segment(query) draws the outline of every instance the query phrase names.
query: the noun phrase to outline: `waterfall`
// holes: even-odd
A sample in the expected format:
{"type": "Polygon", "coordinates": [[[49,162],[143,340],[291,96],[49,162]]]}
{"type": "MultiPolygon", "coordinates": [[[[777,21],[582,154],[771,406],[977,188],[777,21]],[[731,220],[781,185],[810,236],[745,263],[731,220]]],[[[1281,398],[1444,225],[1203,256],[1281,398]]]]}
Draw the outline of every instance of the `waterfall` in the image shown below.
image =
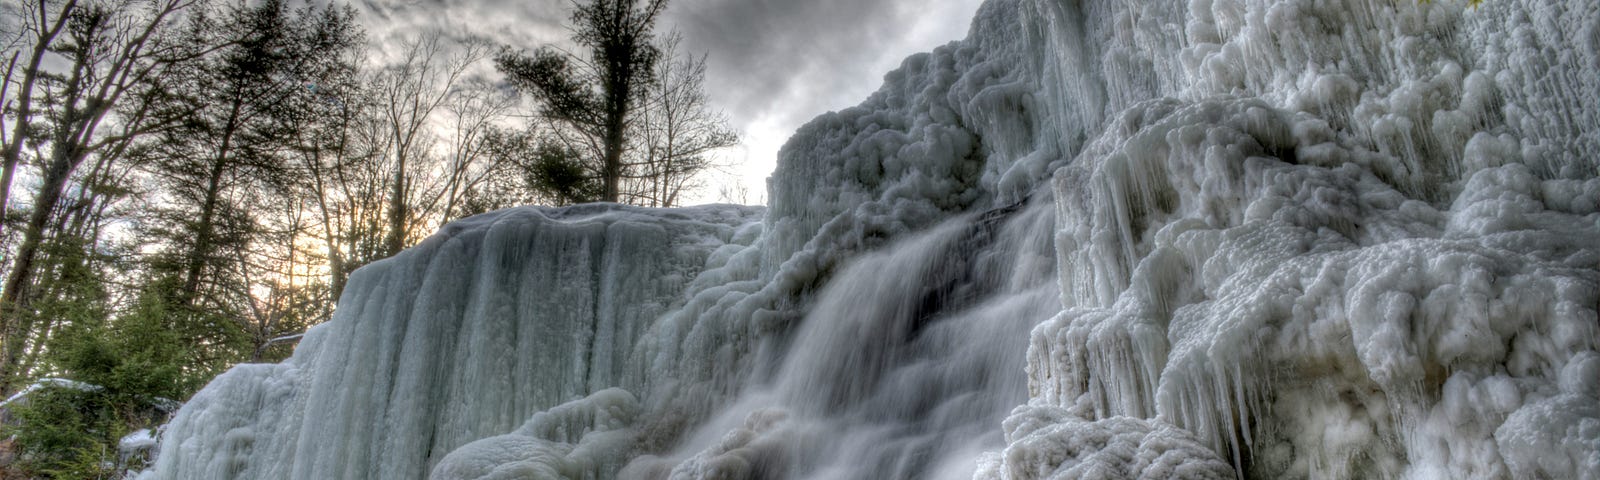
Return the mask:
{"type": "Polygon", "coordinates": [[[1600,76],[1600,9],[1593,0],[1400,1],[1334,0],[989,0],[977,15],[969,38],[908,59],[860,106],[822,115],[799,130],[780,153],[766,209],[720,205],[660,210],[605,205],[511,209],[453,223],[421,245],[356,272],[330,323],[315,327],[284,364],[237,366],[188,401],[165,431],[155,465],[141,479],[245,478],[1014,479],[1125,478],[1600,478],[1600,76]]]}

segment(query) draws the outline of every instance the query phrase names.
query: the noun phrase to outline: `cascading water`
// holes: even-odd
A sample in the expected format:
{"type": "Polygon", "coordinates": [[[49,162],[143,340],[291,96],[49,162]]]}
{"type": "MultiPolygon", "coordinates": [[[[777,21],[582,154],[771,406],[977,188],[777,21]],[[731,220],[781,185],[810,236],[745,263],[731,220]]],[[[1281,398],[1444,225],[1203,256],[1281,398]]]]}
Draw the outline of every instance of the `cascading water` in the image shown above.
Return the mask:
{"type": "Polygon", "coordinates": [[[750,389],[678,449],[692,458],[641,459],[621,476],[647,478],[669,471],[672,478],[783,478],[844,479],[969,478],[979,453],[1004,444],[995,426],[1028,395],[1023,370],[1028,330],[1059,309],[1052,248],[1053,212],[1048,198],[951,220],[856,259],[832,276],[787,346],[788,354],[772,377],[750,389]]]}

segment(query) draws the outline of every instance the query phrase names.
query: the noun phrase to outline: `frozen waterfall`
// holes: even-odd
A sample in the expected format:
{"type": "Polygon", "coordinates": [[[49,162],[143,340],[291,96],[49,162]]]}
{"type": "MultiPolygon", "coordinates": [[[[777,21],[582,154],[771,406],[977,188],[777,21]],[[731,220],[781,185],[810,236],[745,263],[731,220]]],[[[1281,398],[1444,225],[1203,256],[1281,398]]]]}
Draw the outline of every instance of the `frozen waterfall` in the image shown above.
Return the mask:
{"type": "Polygon", "coordinates": [[[315,328],[287,362],[236,367],[189,400],[165,432],[156,464],[141,479],[396,479],[625,478],[629,479],[1600,478],[1600,75],[1600,5],[1591,0],[1384,1],[1354,0],[988,0],[965,40],[907,59],[862,105],[816,118],[790,138],[771,180],[768,209],[722,206],[651,210],[606,205],[512,209],[454,223],[416,248],[357,272],[330,323],[315,328]]]}
{"type": "Polygon", "coordinates": [[[686,438],[671,456],[634,460],[622,478],[815,478],[819,479],[970,478],[978,454],[1003,443],[997,426],[1012,408],[1027,399],[1024,359],[1028,330],[1058,309],[1050,241],[1054,215],[1047,200],[1025,206],[1018,204],[975,215],[962,215],[853,261],[824,286],[792,337],[783,339],[788,353],[771,373],[751,383],[744,393],[686,438]]]}

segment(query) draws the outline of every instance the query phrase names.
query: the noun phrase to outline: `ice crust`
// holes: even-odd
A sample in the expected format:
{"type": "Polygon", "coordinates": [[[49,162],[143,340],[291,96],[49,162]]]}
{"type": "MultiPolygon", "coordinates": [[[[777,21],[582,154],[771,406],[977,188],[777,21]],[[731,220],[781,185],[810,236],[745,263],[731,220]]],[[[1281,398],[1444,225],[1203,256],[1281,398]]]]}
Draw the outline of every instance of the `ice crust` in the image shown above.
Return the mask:
{"type": "Polygon", "coordinates": [[[1122,416],[1087,422],[1084,416],[1056,406],[1029,405],[1018,408],[1005,422],[1006,437],[1009,447],[1002,453],[989,454],[980,459],[978,477],[996,477],[1038,479],[1119,478],[1154,479],[1185,478],[1227,480],[1236,478],[1230,464],[1186,431],[1167,423],[1122,416]]]}
{"type": "MultiPolygon", "coordinates": [[[[1099,44],[1141,50],[1182,24],[1182,48],[1154,59],[1177,57],[1178,88],[1124,107],[1071,164],[1054,173],[1063,312],[1034,329],[1029,354],[1031,405],[1058,406],[1080,414],[1074,421],[1104,423],[1131,416],[1181,428],[1251,478],[1596,478],[1600,449],[1594,404],[1564,390],[1591,391],[1600,375],[1561,374],[1567,367],[1583,371],[1600,340],[1597,318],[1600,212],[1596,208],[1596,77],[1576,73],[1595,66],[1595,41],[1596,7],[1576,2],[1489,2],[1477,10],[1450,3],[1286,2],[1195,1],[1182,19],[1156,8],[1114,4],[1113,41],[1099,44]]],[[[1069,472],[1083,467],[1036,452],[1059,446],[1008,438],[1005,469],[992,469],[987,478],[1034,478],[1013,465],[1018,450],[1033,451],[1036,471],[1069,472]]],[[[1112,477],[1138,477],[1130,466],[1112,477]]]]}
{"type": "Polygon", "coordinates": [[[455,223],[420,247],[357,273],[332,323],[316,328],[283,365],[241,365],[192,398],[165,432],[158,463],[144,478],[424,478],[973,478],[1600,478],[1600,75],[1600,5],[1591,0],[1383,2],[1360,0],[1194,0],[1182,2],[991,0],[979,12],[968,39],[907,59],[862,106],[823,115],[798,131],[781,153],[766,211],[720,206],[658,212],[611,206],[512,210],[455,223]]]}
{"type": "Polygon", "coordinates": [[[195,395],[167,428],[156,464],[145,479],[304,478],[378,479],[423,478],[438,464],[450,467],[434,471],[437,478],[477,478],[467,459],[498,459],[517,465],[480,469],[487,478],[506,478],[542,468],[561,472],[605,470],[601,452],[627,451],[600,433],[577,436],[576,430],[610,431],[637,411],[637,399],[613,387],[639,388],[647,379],[626,360],[652,320],[682,303],[681,290],[714,253],[759,219],[759,208],[718,206],[673,210],[646,210],[608,204],[556,209],[526,207],[482,215],[454,223],[419,246],[356,272],[331,322],[315,327],[284,364],[237,366],[195,395]],[[487,450],[511,450],[517,442],[542,453],[483,453],[487,450]]]}

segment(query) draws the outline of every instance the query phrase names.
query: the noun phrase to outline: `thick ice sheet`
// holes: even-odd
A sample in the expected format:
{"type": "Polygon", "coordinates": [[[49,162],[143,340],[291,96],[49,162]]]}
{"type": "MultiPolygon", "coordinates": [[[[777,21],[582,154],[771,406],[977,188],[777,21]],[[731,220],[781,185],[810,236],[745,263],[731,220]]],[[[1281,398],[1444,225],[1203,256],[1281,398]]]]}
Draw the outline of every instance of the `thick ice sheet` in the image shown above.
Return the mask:
{"type": "MultiPolygon", "coordinates": [[[[564,209],[520,208],[478,216],[452,224],[417,247],[356,272],[331,322],[312,329],[291,359],[276,365],[247,365],[232,369],[190,400],[166,431],[159,460],[147,478],[195,479],[200,478],[421,478],[448,454],[471,442],[512,432],[521,425],[556,414],[539,412],[615,387],[641,385],[646,372],[631,368],[630,353],[651,320],[681,304],[683,284],[703,267],[708,256],[759,217],[760,209],[724,205],[660,211],[594,204],[564,209]]],[[[597,397],[613,405],[635,402],[626,391],[597,397]]],[[[553,445],[576,444],[581,437],[538,439],[553,445]]]]}

